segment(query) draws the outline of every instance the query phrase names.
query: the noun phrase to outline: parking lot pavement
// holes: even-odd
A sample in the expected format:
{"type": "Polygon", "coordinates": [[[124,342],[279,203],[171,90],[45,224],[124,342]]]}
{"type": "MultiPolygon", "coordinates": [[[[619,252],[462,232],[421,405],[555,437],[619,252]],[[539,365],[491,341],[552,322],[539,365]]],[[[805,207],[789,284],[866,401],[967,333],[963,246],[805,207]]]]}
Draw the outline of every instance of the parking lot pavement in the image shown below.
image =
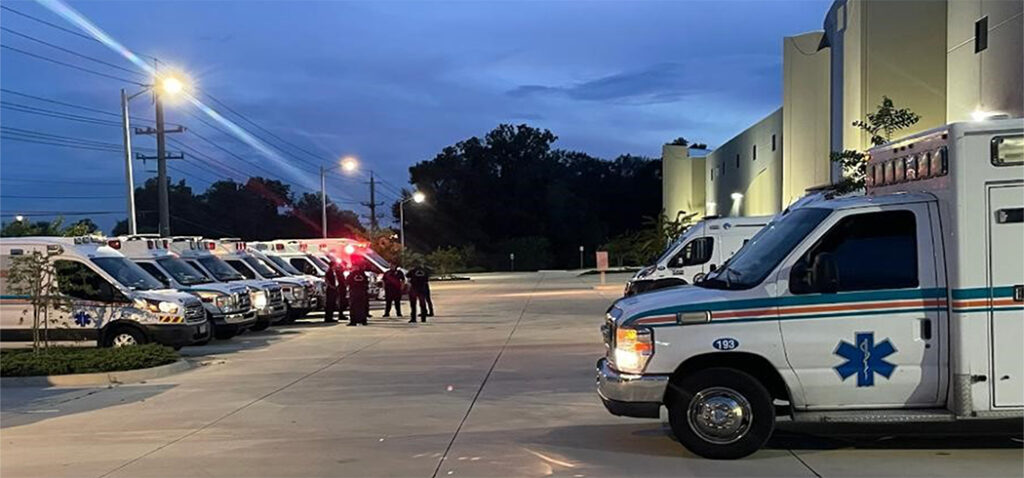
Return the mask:
{"type": "Polygon", "coordinates": [[[618,418],[607,414],[594,392],[594,363],[603,351],[598,332],[601,316],[617,292],[614,287],[594,288],[598,277],[552,272],[476,275],[473,281],[433,284],[438,316],[426,324],[409,325],[401,318],[382,319],[377,310],[369,328],[327,325],[311,320],[200,347],[185,348],[182,354],[203,365],[184,374],[140,384],[98,389],[2,389],[0,473],[3,477],[75,476],[440,476],[893,476],[1019,476],[1024,465],[1019,438],[1020,422],[943,430],[938,436],[917,437],[893,436],[894,430],[846,430],[784,425],[766,449],[744,460],[725,462],[698,459],[675,443],[661,421],[618,418]]]}

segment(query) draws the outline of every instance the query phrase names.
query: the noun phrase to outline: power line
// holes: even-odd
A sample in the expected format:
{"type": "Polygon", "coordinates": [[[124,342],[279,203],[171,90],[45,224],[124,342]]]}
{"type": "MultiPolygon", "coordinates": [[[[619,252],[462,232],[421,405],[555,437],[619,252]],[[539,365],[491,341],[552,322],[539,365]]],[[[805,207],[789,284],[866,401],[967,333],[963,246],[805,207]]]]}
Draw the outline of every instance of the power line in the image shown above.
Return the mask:
{"type": "Polygon", "coordinates": [[[121,195],[93,196],[46,196],[24,195],[0,195],[0,198],[7,199],[84,199],[121,199],[125,196],[121,195]]]}
{"type": "Polygon", "coordinates": [[[33,216],[82,216],[97,215],[120,214],[125,214],[125,211],[18,211],[20,212],[6,213],[0,213],[0,216],[30,216],[29,219],[33,216]]]}
{"type": "Polygon", "coordinates": [[[100,43],[98,40],[90,36],[77,31],[72,30],[42,19],[14,9],[4,5],[0,5],[0,9],[2,9],[48,26],[85,39],[100,43]]]}
{"type": "Polygon", "coordinates": [[[5,88],[0,88],[0,92],[11,94],[40,101],[59,105],[98,113],[118,117],[122,116],[118,113],[115,113],[95,108],[63,102],[12,90],[5,88]]]}
{"type": "Polygon", "coordinates": [[[28,183],[59,184],[90,185],[88,186],[97,185],[112,185],[123,186],[123,182],[104,182],[85,180],[78,180],[74,181],[70,180],[41,179],[31,178],[13,178],[4,176],[0,178],[0,182],[21,182],[28,183]]]}
{"type": "Polygon", "coordinates": [[[136,75],[145,76],[143,73],[103,60],[51,43],[47,42],[36,37],[19,32],[9,28],[0,26],[0,30],[29,40],[49,47],[66,53],[104,65],[125,72],[136,75]]]}
{"type": "Polygon", "coordinates": [[[120,126],[118,122],[89,117],[40,108],[38,108],[2,101],[0,101],[0,108],[27,114],[30,114],[67,120],[100,125],[115,126],[120,126]]]}
{"type": "Polygon", "coordinates": [[[115,80],[140,86],[146,86],[148,85],[136,81],[115,76],[93,70],[40,55],[6,45],[0,44],[0,48],[7,49],[24,55],[70,68],[89,73],[106,78],[115,80]]]}
{"type": "MultiPolygon", "coordinates": [[[[311,152],[284,139],[258,124],[244,115],[233,109],[223,102],[207,92],[204,92],[205,95],[217,104],[265,133],[281,142],[290,146],[314,158],[316,161],[312,162],[293,156],[278,146],[274,145],[276,149],[294,158],[317,167],[321,166],[320,162],[324,161],[324,157],[311,152]]],[[[268,144],[272,144],[268,140],[268,144]]]]}

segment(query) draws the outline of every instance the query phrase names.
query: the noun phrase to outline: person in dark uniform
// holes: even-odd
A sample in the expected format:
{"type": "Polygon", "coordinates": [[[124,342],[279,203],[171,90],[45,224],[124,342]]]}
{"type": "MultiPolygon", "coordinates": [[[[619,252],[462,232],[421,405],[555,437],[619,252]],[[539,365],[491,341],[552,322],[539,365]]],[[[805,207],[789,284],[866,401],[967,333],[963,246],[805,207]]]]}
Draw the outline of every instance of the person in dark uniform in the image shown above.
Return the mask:
{"type": "Polygon", "coordinates": [[[405,281],[405,276],[403,272],[397,268],[397,264],[392,264],[388,271],[384,272],[383,279],[386,305],[383,317],[389,317],[393,303],[397,316],[402,318],[401,305],[401,299],[402,291],[405,281]]]}
{"type": "Polygon", "coordinates": [[[431,271],[429,269],[425,269],[426,273],[426,278],[424,284],[424,290],[425,300],[427,308],[427,316],[432,317],[434,316],[434,308],[431,297],[431,293],[429,279],[431,275],[431,271]]]}
{"type": "Polygon", "coordinates": [[[356,266],[350,272],[347,279],[348,284],[350,315],[350,320],[347,326],[368,325],[367,318],[369,311],[369,280],[362,267],[356,266]]]}
{"type": "Polygon", "coordinates": [[[338,302],[339,320],[344,320],[344,311],[349,310],[349,304],[347,278],[346,273],[349,269],[348,266],[340,261],[331,261],[332,267],[337,269],[338,284],[338,302]]]}
{"type": "Polygon", "coordinates": [[[333,262],[330,263],[325,275],[326,288],[325,307],[325,317],[324,322],[329,323],[338,322],[334,317],[335,311],[339,311],[339,315],[343,314],[339,308],[340,305],[339,292],[344,298],[345,280],[341,270],[333,262]]]}
{"type": "Polygon", "coordinates": [[[410,285],[409,296],[411,315],[410,323],[416,323],[417,301],[420,309],[420,322],[426,322],[428,310],[426,301],[429,293],[428,288],[428,271],[423,267],[418,265],[409,271],[408,279],[410,285]]]}

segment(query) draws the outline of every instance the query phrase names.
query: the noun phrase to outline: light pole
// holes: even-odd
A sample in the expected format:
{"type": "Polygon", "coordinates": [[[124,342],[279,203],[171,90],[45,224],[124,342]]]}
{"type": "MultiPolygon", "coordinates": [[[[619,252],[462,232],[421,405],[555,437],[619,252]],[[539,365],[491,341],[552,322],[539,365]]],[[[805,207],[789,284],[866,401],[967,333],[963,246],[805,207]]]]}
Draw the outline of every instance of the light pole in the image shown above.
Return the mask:
{"type": "Polygon", "coordinates": [[[585,249],[583,245],[579,245],[580,261],[580,269],[582,270],[584,267],[584,251],[585,249]]]}
{"type": "Polygon", "coordinates": [[[157,135],[158,181],[159,221],[159,231],[162,236],[169,235],[169,204],[166,174],[166,155],[164,137],[163,107],[160,93],[175,95],[183,90],[183,83],[175,77],[165,77],[158,80],[159,85],[155,84],[145,86],[141,91],[128,96],[126,89],[121,89],[121,106],[126,183],[126,197],[128,221],[128,232],[132,235],[137,234],[137,226],[134,193],[134,185],[129,104],[131,100],[145,93],[152,91],[155,95],[156,128],[153,132],[157,135]]]}
{"type": "Polygon", "coordinates": [[[410,198],[406,198],[399,203],[400,215],[400,249],[404,254],[405,248],[404,217],[404,204],[410,201],[421,203],[426,199],[424,193],[417,191],[415,191],[410,198]]]}
{"type": "Polygon", "coordinates": [[[321,190],[321,200],[322,212],[321,216],[322,238],[328,238],[327,217],[326,184],[326,171],[339,168],[348,173],[354,172],[358,164],[357,160],[351,156],[347,156],[341,159],[341,163],[330,168],[325,168],[322,164],[320,168],[321,190]]]}

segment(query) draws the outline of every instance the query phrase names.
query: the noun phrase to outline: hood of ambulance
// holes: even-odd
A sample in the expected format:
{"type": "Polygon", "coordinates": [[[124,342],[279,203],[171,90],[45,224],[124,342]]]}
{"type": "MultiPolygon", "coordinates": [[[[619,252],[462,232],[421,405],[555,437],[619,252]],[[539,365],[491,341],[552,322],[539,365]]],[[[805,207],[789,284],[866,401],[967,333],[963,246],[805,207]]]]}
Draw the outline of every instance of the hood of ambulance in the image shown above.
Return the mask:
{"type": "Polygon", "coordinates": [[[145,299],[170,302],[177,303],[184,306],[193,305],[197,303],[201,303],[199,299],[192,294],[172,289],[156,289],[152,290],[138,290],[132,291],[133,297],[145,299]]]}
{"type": "Polygon", "coordinates": [[[618,315],[615,325],[620,326],[629,323],[641,324],[645,322],[670,322],[675,320],[675,314],[681,310],[691,311],[693,306],[718,303],[739,298],[740,291],[704,288],[693,285],[685,285],[643,293],[620,299],[614,304],[611,313],[618,315]]]}

